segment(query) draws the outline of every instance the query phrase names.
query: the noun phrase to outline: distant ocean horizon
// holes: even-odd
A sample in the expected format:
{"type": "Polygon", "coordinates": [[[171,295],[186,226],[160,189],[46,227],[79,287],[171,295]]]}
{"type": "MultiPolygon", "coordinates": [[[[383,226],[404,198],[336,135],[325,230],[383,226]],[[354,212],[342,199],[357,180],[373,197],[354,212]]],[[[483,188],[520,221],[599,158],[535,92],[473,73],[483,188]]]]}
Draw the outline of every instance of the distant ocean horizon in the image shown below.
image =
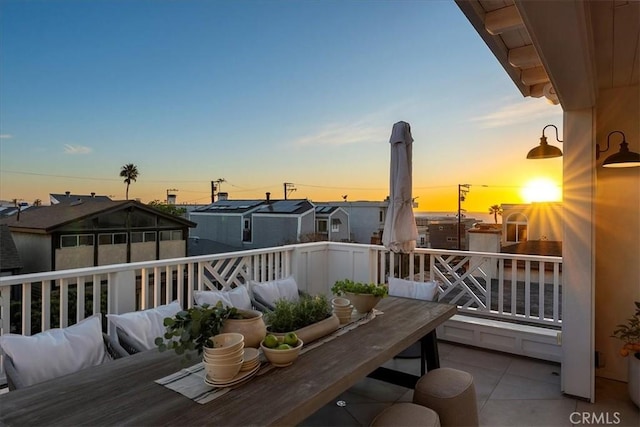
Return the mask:
{"type": "MultiPolygon", "coordinates": [[[[457,211],[415,211],[415,216],[425,216],[430,217],[434,216],[457,218],[457,211]]],[[[486,212],[467,212],[463,215],[467,218],[474,218],[480,220],[485,223],[495,223],[494,216],[486,212]]],[[[500,216],[498,216],[498,222],[501,222],[500,216]]]]}

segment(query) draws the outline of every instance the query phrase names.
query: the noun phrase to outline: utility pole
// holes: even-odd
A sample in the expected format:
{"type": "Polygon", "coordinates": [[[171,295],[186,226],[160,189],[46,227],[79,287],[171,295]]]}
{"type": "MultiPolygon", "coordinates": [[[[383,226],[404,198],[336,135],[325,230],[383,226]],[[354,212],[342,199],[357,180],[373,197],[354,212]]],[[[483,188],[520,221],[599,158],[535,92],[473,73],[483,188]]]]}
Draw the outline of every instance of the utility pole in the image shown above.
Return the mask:
{"type": "Polygon", "coordinates": [[[287,199],[288,194],[292,192],[297,190],[294,186],[294,185],[295,184],[286,182],[282,185],[284,185],[284,200],[288,200],[287,199]]]}
{"type": "Polygon", "coordinates": [[[469,190],[470,184],[458,184],[458,201],[457,224],[457,249],[461,251],[461,218],[463,210],[460,204],[466,199],[466,195],[469,190]]]}

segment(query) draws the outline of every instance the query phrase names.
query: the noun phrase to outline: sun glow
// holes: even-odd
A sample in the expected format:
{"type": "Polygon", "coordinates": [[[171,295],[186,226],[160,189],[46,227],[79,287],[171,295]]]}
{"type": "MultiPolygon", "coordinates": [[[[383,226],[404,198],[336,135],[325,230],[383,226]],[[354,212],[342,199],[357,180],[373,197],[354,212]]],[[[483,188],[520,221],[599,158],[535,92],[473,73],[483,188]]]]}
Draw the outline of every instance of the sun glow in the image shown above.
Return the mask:
{"type": "Polygon", "coordinates": [[[526,203],[538,202],[561,201],[562,194],[560,186],[549,178],[537,178],[536,179],[530,180],[521,191],[521,195],[526,203]]]}

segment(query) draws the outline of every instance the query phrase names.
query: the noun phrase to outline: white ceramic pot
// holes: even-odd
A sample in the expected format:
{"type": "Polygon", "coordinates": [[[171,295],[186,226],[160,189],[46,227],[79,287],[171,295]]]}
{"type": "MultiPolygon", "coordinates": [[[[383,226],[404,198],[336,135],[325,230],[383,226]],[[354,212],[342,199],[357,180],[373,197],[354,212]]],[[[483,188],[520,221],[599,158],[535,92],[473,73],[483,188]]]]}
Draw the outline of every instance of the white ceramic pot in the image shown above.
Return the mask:
{"type": "Polygon", "coordinates": [[[631,399],[636,405],[636,406],[640,407],[640,352],[636,352],[629,355],[628,374],[628,386],[629,394],[631,399]]]}

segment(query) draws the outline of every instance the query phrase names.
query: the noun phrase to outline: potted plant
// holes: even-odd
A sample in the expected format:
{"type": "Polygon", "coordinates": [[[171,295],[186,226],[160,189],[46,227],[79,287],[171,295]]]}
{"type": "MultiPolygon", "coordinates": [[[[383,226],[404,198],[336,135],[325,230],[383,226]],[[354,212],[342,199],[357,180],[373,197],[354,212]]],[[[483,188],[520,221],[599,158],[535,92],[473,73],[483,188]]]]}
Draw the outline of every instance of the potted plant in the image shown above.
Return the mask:
{"type": "Polygon", "coordinates": [[[627,319],[626,323],[617,325],[613,332],[612,336],[621,340],[625,343],[620,350],[620,355],[624,357],[631,356],[629,359],[628,382],[629,393],[632,401],[640,408],[640,302],[635,301],[635,315],[627,319]]]}
{"type": "Polygon", "coordinates": [[[203,305],[190,308],[179,312],[173,317],[165,318],[163,322],[166,329],[165,335],[154,340],[160,351],[173,350],[179,355],[184,355],[186,359],[191,359],[193,351],[197,351],[198,355],[202,354],[204,346],[209,346],[209,338],[221,333],[225,320],[232,318],[242,318],[242,314],[234,307],[224,307],[220,301],[216,306],[203,305]]]}
{"type": "Polygon", "coordinates": [[[306,344],[312,343],[311,342],[336,330],[339,325],[339,320],[337,316],[332,313],[332,308],[326,296],[322,295],[312,296],[304,295],[297,301],[293,301],[282,299],[276,301],[274,310],[264,314],[268,332],[276,335],[284,335],[289,332],[295,332],[298,337],[306,344]]]}
{"type": "Polygon", "coordinates": [[[371,311],[383,297],[388,296],[388,288],[384,284],[366,283],[358,282],[348,279],[343,279],[335,282],[331,290],[336,296],[344,296],[349,299],[358,312],[363,313],[371,311]]]}

